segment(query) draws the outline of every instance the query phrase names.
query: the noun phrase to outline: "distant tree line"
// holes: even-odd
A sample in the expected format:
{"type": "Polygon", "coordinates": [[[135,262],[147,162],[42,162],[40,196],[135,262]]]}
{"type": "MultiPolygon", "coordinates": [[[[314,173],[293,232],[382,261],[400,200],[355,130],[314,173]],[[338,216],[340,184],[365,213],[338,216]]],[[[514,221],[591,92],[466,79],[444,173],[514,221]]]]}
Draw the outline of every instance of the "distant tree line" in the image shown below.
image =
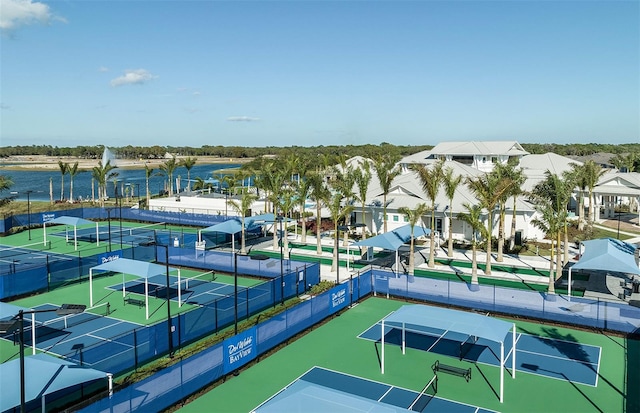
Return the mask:
{"type": "MultiPolygon", "coordinates": [[[[140,146],[108,147],[119,159],[164,159],[166,153],[179,156],[233,158],[256,158],[264,156],[279,156],[293,152],[302,156],[342,156],[352,157],[358,155],[374,159],[381,155],[405,156],[433,148],[433,145],[395,145],[384,142],[378,145],[369,144],[365,145],[296,146],[284,147],[269,146],[263,147],[221,146],[204,145],[199,148],[195,148],[187,146],[140,146]]],[[[523,148],[533,154],[540,154],[550,152],[565,156],[582,156],[602,152],[615,154],[640,153],[640,144],[601,144],[597,143],[577,144],[561,144],[548,143],[544,144],[522,144],[523,148]]],[[[47,145],[31,145],[29,146],[14,146],[0,147],[0,158],[11,156],[31,156],[35,155],[76,157],[87,159],[101,159],[105,147],[103,145],[89,146],[63,147],[47,145]]]]}

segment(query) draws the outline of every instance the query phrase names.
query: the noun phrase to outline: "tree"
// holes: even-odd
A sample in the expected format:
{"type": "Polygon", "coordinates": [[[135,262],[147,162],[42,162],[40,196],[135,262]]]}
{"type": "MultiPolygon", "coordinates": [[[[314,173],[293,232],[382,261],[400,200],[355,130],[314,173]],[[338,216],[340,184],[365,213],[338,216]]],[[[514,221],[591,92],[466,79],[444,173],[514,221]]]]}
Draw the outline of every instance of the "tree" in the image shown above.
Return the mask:
{"type": "Polygon", "coordinates": [[[447,167],[443,172],[442,181],[446,195],[449,201],[448,208],[449,212],[448,225],[448,240],[447,255],[449,258],[453,257],[453,240],[452,217],[453,213],[452,208],[453,200],[457,189],[463,178],[461,175],[454,176],[454,172],[451,167],[447,167]]]}
{"type": "Polygon", "coordinates": [[[144,168],[145,166],[145,173],[146,193],[146,205],[148,210],[150,206],[150,198],[151,198],[149,182],[152,175],[154,171],[154,169],[149,166],[145,163],[144,168]]]}
{"type": "Polygon", "coordinates": [[[592,160],[589,160],[584,163],[583,168],[583,172],[586,182],[586,186],[588,190],[589,202],[589,214],[588,221],[590,225],[592,224],[595,219],[595,210],[594,206],[595,200],[593,195],[593,191],[598,182],[600,178],[605,172],[601,167],[592,160]]]}
{"type": "Polygon", "coordinates": [[[638,154],[633,152],[625,154],[618,154],[612,158],[611,158],[610,162],[621,172],[623,168],[627,173],[635,171],[635,163],[638,158],[638,154]]]}
{"type": "Polygon", "coordinates": [[[61,190],[60,201],[64,201],[64,176],[68,173],[69,165],[68,163],[65,163],[61,161],[58,161],[58,164],[61,175],[61,190]]]}
{"type": "MultiPolygon", "coordinates": [[[[241,216],[241,247],[240,254],[246,254],[245,239],[245,217],[253,204],[257,200],[257,196],[251,193],[246,192],[243,193],[238,201],[234,200],[228,200],[227,203],[231,208],[241,216]]],[[[231,246],[234,248],[236,246],[231,246]]]]}
{"type": "Polygon", "coordinates": [[[429,268],[435,267],[435,203],[443,177],[443,161],[439,161],[430,168],[422,164],[412,166],[412,168],[417,174],[423,190],[427,196],[431,201],[430,245],[429,260],[428,264],[429,268]]]}
{"type": "Polygon", "coordinates": [[[571,168],[570,173],[573,181],[578,189],[577,193],[578,199],[578,230],[583,232],[585,219],[584,218],[584,197],[586,189],[588,184],[584,166],[583,164],[572,163],[570,164],[571,168]]]}
{"type": "Polygon", "coordinates": [[[172,159],[167,159],[164,163],[159,166],[160,170],[164,172],[167,176],[169,181],[169,197],[173,196],[174,189],[173,178],[173,174],[178,166],[178,164],[175,155],[172,159]]]}
{"type": "Polygon", "coordinates": [[[331,272],[337,271],[337,268],[339,264],[339,246],[337,242],[339,222],[351,213],[353,206],[351,205],[342,206],[343,195],[339,192],[334,192],[331,196],[326,206],[328,207],[334,226],[334,233],[336,237],[336,241],[334,245],[333,259],[332,263],[331,272]]]}
{"type": "Polygon", "coordinates": [[[78,162],[75,162],[72,166],[68,166],[68,173],[70,177],[70,199],[73,203],[73,191],[74,181],[75,177],[79,171],[78,170],[78,162]]]}
{"type": "MultiPolygon", "coordinates": [[[[536,210],[540,213],[538,218],[534,218],[531,222],[532,224],[543,231],[551,239],[551,253],[549,263],[549,278],[548,291],[551,295],[555,293],[555,284],[556,276],[554,276],[554,249],[558,247],[560,235],[561,221],[563,218],[554,208],[550,200],[539,199],[535,206],[536,210]],[[554,246],[554,237],[556,242],[555,247],[554,246]]],[[[558,271],[560,271],[560,267],[558,267],[558,271]]]]}
{"type": "Polygon", "coordinates": [[[463,205],[466,210],[466,212],[459,213],[457,218],[467,223],[472,228],[472,236],[471,240],[472,248],[472,275],[471,284],[478,284],[477,261],[477,255],[478,235],[489,243],[490,239],[487,233],[487,230],[482,221],[482,207],[479,205],[472,205],[465,203],[463,205]]]}
{"type": "Polygon", "coordinates": [[[104,208],[104,202],[107,197],[107,181],[117,175],[117,173],[112,171],[117,168],[112,165],[109,160],[103,165],[101,160],[98,165],[92,169],[92,176],[98,183],[98,196],[100,201],[100,205],[104,208]]]}
{"type": "Polygon", "coordinates": [[[366,239],[366,215],[365,210],[366,204],[366,200],[369,184],[371,180],[371,166],[368,160],[363,163],[361,168],[355,170],[355,181],[358,189],[357,194],[357,199],[361,204],[362,233],[362,239],[366,239]]]}
{"type": "Polygon", "coordinates": [[[186,168],[187,172],[187,179],[188,183],[187,186],[187,190],[190,191],[191,190],[191,186],[190,171],[196,163],[198,158],[194,158],[188,157],[182,160],[181,160],[180,164],[186,168]]]}
{"type": "Polygon", "coordinates": [[[514,208],[512,218],[512,225],[513,237],[515,237],[515,208],[517,196],[521,191],[520,187],[524,181],[523,175],[517,177],[516,162],[509,162],[505,164],[498,163],[490,174],[495,175],[495,179],[504,181],[504,184],[507,185],[507,190],[503,193],[498,202],[499,218],[498,243],[496,261],[503,262],[503,255],[505,239],[505,228],[506,206],[509,198],[513,196],[514,202],[514,208]]]}
{"type": "MultiPolygon", "coordinates": [[[[7,191],[13,186],[13,182],[9,176],[4,175],[0,175],[0,193],[6,191],[7,191]]],[[[10,195],[11,196],[0,198],[0,206],[6,205],[12,201],[15,197],[10,195]]]]}
{"type": "Polygon", "coordinates": [[[508,191],[509,187],[509,182],[496,179],[495,175],[488,174],[484,174],[477,177],[468,177],[465,182],[471,191],[478,200],[481,207],[487,210],[488,215],[487,230],[486,255],[486,263],[485,274],[490,275],[491,271],[492,238],[493,230],[494,212],[498,203],[504,192],[508,191]]]}
{"type": "Polygon", "coordinates": [[[311,183],[308,178],[309,174],[315,172],[311,171],[307,171],[305,176],[301,179],[295,184],[295,198],[296,202],[300,209],[301,227],[302,227],[301,234],[301,242],[306,245],[306,228],[307,218],[306,205],[311,189],[311,183]]]}
{"type": "Polygon", "coordinates": [[[415,261],[414,252],[414,228],[421,219],[424,214],[429,211],[429,207],[424,203],[419,203],[415,208],[401,207],[397,210],[401,213],[406,217],[409,223],[410,227],[410,233],[411,237],[410,242],[409,263],[408,272],[409,276],[414,274],[415,261]]]}
{"type": "Polygon", "coordinates": [[[387,198],[393,181],[401,172],[401,168],[396,164],[397,160],[390,155],[385,155],[378,157],[374,160],[373,167],[377,177],[383,193],[383,232],[387,233],[387,204],[388,206],[387,198]]]}
{"type": "Polygon", "coordinates": [[[317,255],[322,255],[321,234],[322,229],[321,216],[321,212],[323,205],[327,204],[330,197],[330,193],[324,181],[323,176],[319,170],[313,173],[308,175],[307,180],[309,181],[310,189],[309,197],[316,203],[316,251],[317,255]]]}

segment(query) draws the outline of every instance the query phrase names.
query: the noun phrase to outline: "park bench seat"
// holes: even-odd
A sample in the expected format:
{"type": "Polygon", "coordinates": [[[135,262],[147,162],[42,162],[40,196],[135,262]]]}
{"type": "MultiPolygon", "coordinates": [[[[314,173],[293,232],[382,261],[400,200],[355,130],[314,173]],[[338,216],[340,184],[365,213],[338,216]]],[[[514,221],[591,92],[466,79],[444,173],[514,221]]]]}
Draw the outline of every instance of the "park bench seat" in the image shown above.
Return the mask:
{"type": "Polygon", "coordinates": [[[466,369],[462,368],[441,363],[437,359],[432,368],[435,375],[438,372],[442,372],[462,377],[464,377],[467,382],[471,379],[471,368],[466,369]]]}

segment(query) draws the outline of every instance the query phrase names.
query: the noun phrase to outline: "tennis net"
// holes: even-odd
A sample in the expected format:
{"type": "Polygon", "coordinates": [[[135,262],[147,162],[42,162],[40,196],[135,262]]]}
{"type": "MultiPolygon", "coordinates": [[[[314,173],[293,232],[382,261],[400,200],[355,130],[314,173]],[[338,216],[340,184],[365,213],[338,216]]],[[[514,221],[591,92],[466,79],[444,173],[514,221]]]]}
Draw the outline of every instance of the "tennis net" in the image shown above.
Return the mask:
{"type": "MultiPolygon", "coordinates": [[[[112,241],[121,237],[125,238],[129,241],[149,242],[155,240],[156,231],[163,229],[165,224],[163,223],[155,223],[142,226],[122,229],[123,230],[99,231],[97,234],[88,232],[85,235],[91,243],[96,241],[96,237],[101,241],[105,241],[111,239],[112,241]]],[[[79,234],[78,238],[82,238],[79,234]]]]}
{"type": "Polygon", "coordinates": [[[424,411],[428,404],[435,396],[437,392],[437,387],[438,379],[437,375],[433,375],[435,376],[429,381],[416,398],[409,407],[408,410],[420,412],[424,411]]]}
{"type": "MultiPolygon", "coordinates": [[[[46,327],[60,330],[64,330],[70,327],[84,323],[106,316],[110,314],[110,304],[108,301],[86,309],[82,313],[63,316],[40,322],[36,324],[36,330],[42,327],[46,327]]],[[[25,330],[27,329],[26,322],[25,324],[25,330]]]]}
{"type": "Polygon", "coordinates": [[[182,290],[187,290],[196,286],[213,282],[216,278],[216,275],[214,271],[210,271],[205,273],[204,273],[191,277],[186,277],[181,279],[181,283],[184,282],[184,289],[182,290]]]}
{"type": "Polygon", "coordinates": [[[46,243],[40,242],[28,244],[20,246],[9,247],[0,249],[0,258],[5,259],[11,259],[15,257],[32,254],[36,254],[41,251],[51,249],[51,241],[47,241],[46,243]]]}
{"type": "Polygon", "coordinates": [[[463,360],[469,351],[474,347],[478,340],[478,337],[472,335],[467,338],[467,340],[461,342],[460,345],[460,360],[463,360]]]}

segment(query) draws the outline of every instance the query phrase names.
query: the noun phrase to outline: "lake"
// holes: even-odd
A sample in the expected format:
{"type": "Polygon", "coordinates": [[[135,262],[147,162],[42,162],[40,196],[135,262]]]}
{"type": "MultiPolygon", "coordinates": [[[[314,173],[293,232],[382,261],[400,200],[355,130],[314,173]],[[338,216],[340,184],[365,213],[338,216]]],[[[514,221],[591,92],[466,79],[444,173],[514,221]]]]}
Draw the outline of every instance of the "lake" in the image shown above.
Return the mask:
{"type": "MultiPolygon", "coordinates": [[[[59,170],[36,171],[32,170],[7,170],[0,166],[0,175],[8,176],[14,182],[9,191],[17,193],[17,200],[26,200],[26,191],[32,191],[29,199],[37,201],[50,201],[49,189],[50,179],[53,184],[53,200],[59,200],[61,193],[61,175],[59,170]]],[[[145,197],[145,169],[114,169],[117,173],[118,189],[120,193],[122,184],[131,187],[131,195],[137,197],[139,192],[141,197],[145,197]]],[[[241,164],[197,164],[191,168],[190,174],[192,182],[198,177],[203,179],[212,178],[216,171],[224,169],[241,167],[241,164]]],[[[78,172],[74,179],[73,197],[91,200],[91,171],[78,172]]],[[[155,168],[153,176],[149,180],[149,189],[152,194],[157,194],[164,189],[167,184],[168,177],[155,168]]],[[[187,187],[187,170],[183,167],[177,167],[173,175],[175,189],[175,181],[180,175],[180,187],[183,189],[187,187]]],[[[70,178],[68,174],[64,176],[64,197],[69,199],[70,178]]],[[[107,192],[110,197],[115,196],[113,180],[109,180],[107,187],[107,192]]],[[[7,197],[9,193],[1,193],[0,197],[7,197]]],[[[97,198],[97,185],[94,193],[97,198]]]]}

